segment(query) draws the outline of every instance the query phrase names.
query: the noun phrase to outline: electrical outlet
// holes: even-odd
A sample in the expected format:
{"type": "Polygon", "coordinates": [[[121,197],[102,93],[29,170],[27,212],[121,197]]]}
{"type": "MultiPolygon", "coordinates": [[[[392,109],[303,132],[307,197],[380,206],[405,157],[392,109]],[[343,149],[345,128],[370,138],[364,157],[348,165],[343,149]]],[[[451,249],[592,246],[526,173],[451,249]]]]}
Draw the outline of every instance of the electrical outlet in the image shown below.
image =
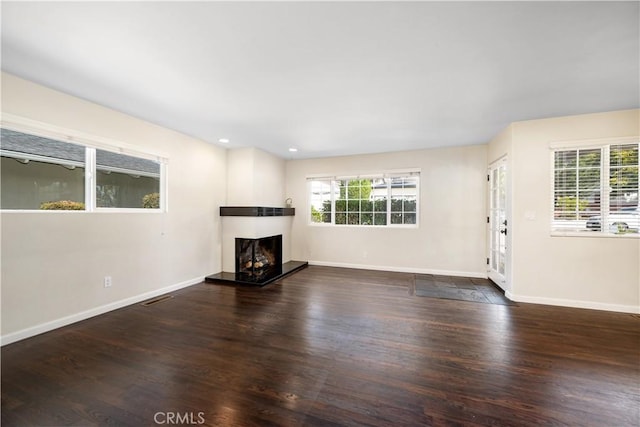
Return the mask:
{"type": "Polygon", "coordinates": [[[103,284],[105,288],[111,287],[112,285],[112,277],[110,276],[105,276],[104,279],[103,284]]]}

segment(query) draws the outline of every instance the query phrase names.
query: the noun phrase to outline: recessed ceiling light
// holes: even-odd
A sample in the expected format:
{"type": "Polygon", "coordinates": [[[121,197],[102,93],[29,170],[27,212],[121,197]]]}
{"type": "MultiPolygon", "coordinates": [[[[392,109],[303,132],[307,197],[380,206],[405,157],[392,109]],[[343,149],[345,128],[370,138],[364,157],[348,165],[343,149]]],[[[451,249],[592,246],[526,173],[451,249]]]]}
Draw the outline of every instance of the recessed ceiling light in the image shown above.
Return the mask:
{"type": "Polygon", "coordinates": [[[230,142],[230,140],[226,138],[220,138],[219,141],[221,143],[225,143],[225,144],[230,142]]]}
{"type": "Polygon", "coordinates": [[[299,150],[296,148],[289,148],[289,152],[296,152],[299,150]]]}

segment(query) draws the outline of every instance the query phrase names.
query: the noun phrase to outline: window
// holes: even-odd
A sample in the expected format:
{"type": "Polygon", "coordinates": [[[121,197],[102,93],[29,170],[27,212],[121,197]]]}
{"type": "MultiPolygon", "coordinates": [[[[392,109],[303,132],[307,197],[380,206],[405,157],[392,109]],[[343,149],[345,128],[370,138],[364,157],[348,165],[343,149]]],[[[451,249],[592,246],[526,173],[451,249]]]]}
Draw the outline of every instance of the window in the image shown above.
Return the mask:
{"type": "Polygon", "coordinates": [[[639,189],[638,185],[639,169],[639,143],[626,143],[571,149],[554,149],[553,154],[553,203],[552,232],[575,232],[588,233],[638,235],[640,228],[640,216],[638,200],[639,189]]]}
{"type": "Polygon", "coordinates": [[[413,176],[407,177],[400,177],[389,179],[389,185],[391,192],[390,198],[391,212],[391,224],[416,224],[417,177],[413,176]]]}
{"type": "Polygon", "coordinates": [[[0,146],[1,150],[0,165],[0,208],[5,209],[44,209],[56,207],[52,203],[57,202],[66,209],[75,209],[84,210],[85,184],[85,147],[79,145],[52,140],[9,130],[2,128],[0,146]]]}
{"type": "Polygon", "coordinates": [[[101,208],[159,208],[159,197],[154,196],[160,194],[160,164],[153,161],[102,150],[96,150],[96,207],[101,208]]]}
{"type": "Polygon", "coordinates": [[[309,178],[310,204],[310,223],[317,224],[372,226],[405,225],[417,225],[417,211],[419,172],[413,172],[399,174],[388,174],[354,177],[309,178]]]}
{"type": "Polygon", "coordinates": [[[2,127],[0,146],[0,208],[4,210],[85,210],[125,208],[130,209],[160,209],[162,165],[161,161],[130,155],[40,136],[9,129],[2,127]]]}
{"type": "Polygon", "coordinates": [[[332,223],[333,201],[333,180],[312,180],[310,183],[310,196],[311,222],[316,223],[332,223]]]}
{"type": "Polygon", "coordinates": [[[387,225],[387,187],[383,179],[343,179],[335,181],[338,187],[338,193],[335,202],[335,224],[342,225],[346,224],[351,225],[387,225]],[[384,185],[384,194],[383,198],[378,198],[374,200],[375,190],[379,188],[384,185]]]}

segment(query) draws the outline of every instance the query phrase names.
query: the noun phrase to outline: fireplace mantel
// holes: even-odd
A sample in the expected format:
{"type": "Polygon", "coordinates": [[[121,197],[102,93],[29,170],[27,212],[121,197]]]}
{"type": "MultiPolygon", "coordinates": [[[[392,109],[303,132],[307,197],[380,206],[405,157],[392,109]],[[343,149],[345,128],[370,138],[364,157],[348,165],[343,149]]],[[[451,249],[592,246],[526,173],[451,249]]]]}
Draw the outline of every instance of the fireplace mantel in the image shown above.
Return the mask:
{"type": "Polygon", "coordinates": [[[291,216],[295,216],[295,208],[281,207],[271,207],[249,206],[220,206],[220,216],[232,216],[255,217],[270,217],[291,216]]]}

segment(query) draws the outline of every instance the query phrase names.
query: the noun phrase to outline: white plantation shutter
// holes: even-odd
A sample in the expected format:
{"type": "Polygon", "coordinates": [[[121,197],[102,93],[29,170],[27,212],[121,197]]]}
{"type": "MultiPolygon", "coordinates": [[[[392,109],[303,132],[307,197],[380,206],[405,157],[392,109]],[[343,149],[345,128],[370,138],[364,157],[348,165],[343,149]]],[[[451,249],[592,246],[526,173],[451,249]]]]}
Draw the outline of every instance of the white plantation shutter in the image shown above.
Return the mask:
{"type": "Polygon", "coordinates": [[[618,212],[623,209],[638,205],[638,198],[639,188],[638,184],[639,170],[638,156],[639,144],[625,144],[623,145],[612,145],[610,149],[609,162],[609,184],[611,191],[609,198],[609,212],[618,212]]]}
{"type": "Polygon", "coordinates": [[[602,169],[602,148],[597,148],[560,150],[554,152],[554,193],[552,230],[577,231],[586,229],[586,221],[588,217],[601,214],[600,196],[602,169]]]}
{"type": "Polygon", "coordinates": [[[562,148],[553,150],[553,190],[551,232],[571,232],[639,235],[640,223],[638,219],[638,142],[629,144],[609,145],[598,147],[572,148],[562,148]]]}

